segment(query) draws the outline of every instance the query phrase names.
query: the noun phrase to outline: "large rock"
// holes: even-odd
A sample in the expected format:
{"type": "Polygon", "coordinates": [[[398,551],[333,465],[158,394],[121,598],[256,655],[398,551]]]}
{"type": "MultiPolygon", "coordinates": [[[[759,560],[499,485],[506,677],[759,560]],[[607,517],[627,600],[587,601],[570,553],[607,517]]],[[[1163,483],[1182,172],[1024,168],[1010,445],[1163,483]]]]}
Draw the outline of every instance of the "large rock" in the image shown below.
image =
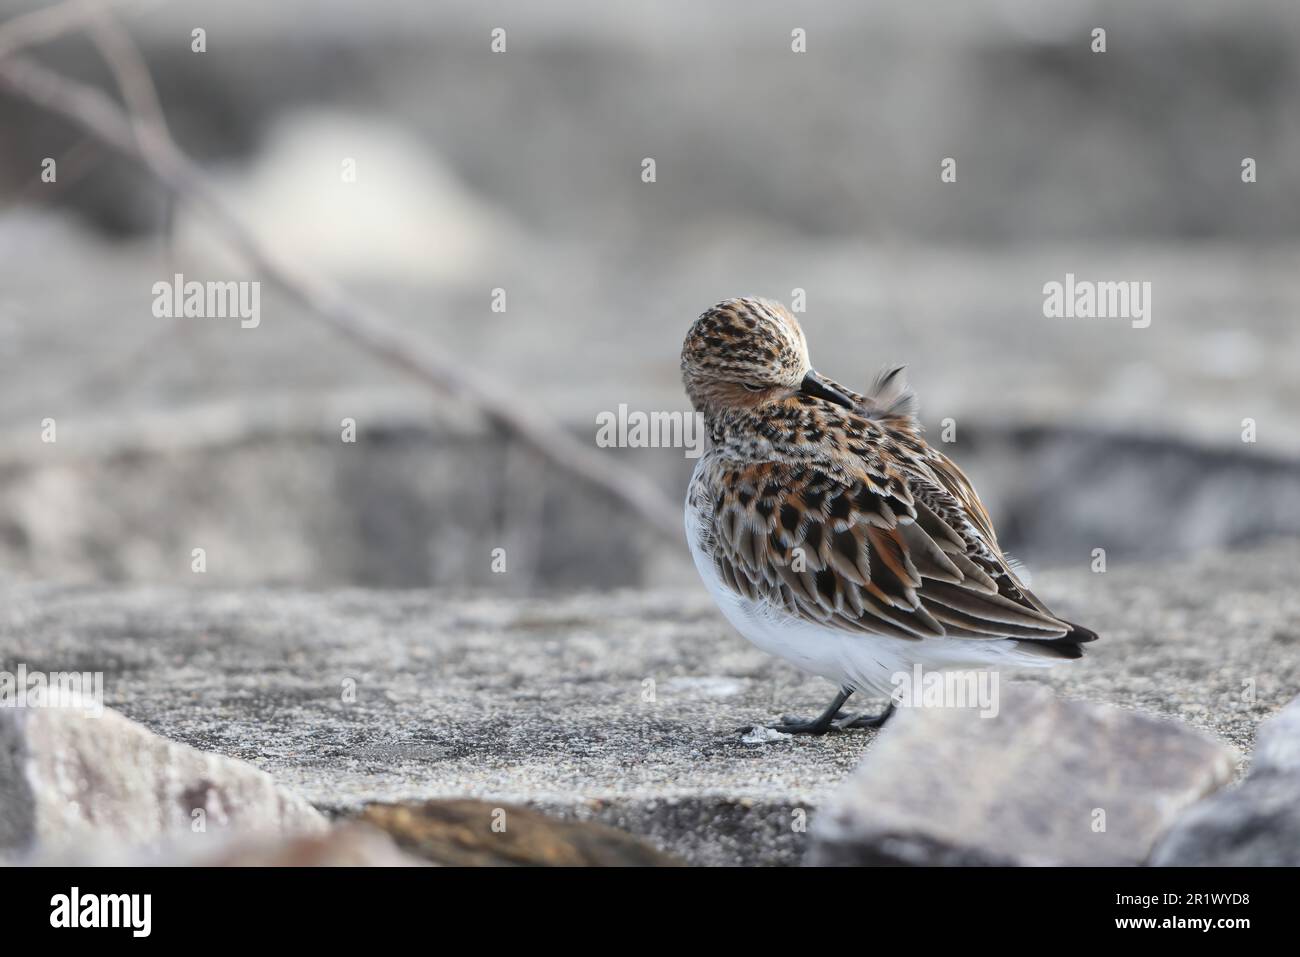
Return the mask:
{"type": "Polygon", "coordinates": [[[214,847],[235,835],[320,833],[328,827],[323,816],[302,799],[278,787],[266,773],[243,762],[166,740],[111,710],[62,708],[0,709],[0,855],[59,854],[71,850],[88,853],[104,847],[169,850],[181,842],[195,847],[209,841],[214,847]]]}
{"type": "Polygon", "coordinates": [[[1261,724],[1258,732],[1257,747],[1252,759],[1252,776],[1264,774],[1300,774],[1300,696],[1278,713],[1261,724]]]}
{"type": "Polygon", "coordinates": [[[982,718],[978,711],[954,708],[904,708],[886,728],[867,759],[814,820],[810,863],[825,865],[1136,865],[1144,862],[1157,838],[1170,825],[1178,811],[1229,781],[1237,763],[1233,751],[1211,737],[1165,720],[1110,707],[1059,699],[1044,689],[1003,688],[996,716],[982,718]]]}
{"type": "Polygon", "coordinates": [[[1164,866],[1300,866],[1300,697],[1260,728],[1250,774],[1240,787],[1221,792],[1190,808],[1173,826],[1153,855],[1152,863],[1164,866]]]}
{"type": "Polygon", "coordinates": [[[473,800],[446,800],[394,805],[372,804],[362,813],[362,820],[389,833],[402,849],[434,863],[459,866],[672,866],[683,862],[620,830],[596,823],[558,820],[528,808],[473,800]]]}

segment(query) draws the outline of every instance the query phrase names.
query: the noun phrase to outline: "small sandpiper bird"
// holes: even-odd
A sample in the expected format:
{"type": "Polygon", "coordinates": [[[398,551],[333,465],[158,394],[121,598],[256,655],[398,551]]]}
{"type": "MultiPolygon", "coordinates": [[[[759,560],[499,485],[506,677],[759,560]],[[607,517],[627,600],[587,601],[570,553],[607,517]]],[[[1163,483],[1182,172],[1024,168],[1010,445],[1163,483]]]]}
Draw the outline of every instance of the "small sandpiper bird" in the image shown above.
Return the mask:
{"type": "Polygon", "coordinates": [[[776,731],[817,735],[835,729],[877,727],[890,715],[848,717],[839,711],[854,691],[889,696],[898,672],[972,670],[1053,664],[1082,656],[1081,644],[1097,639],[1094,632],[1056,617],[1026,586],[998,545],[990,517],[961,469],[925,442],[914,414],[915,399],[899,367],[882,372],[867,395],[858,394],[813,371],[801,325],[781,304],[742,297],[719,303],[696,319],[685,340],[681,364],[686,391],[708,427],[712,447],[697,462],[686,499],[686,532],[696,567],[729,622],[758,647],[837,684],[839,692],[824,713],[812,720],[783,719],[776,731]]]}

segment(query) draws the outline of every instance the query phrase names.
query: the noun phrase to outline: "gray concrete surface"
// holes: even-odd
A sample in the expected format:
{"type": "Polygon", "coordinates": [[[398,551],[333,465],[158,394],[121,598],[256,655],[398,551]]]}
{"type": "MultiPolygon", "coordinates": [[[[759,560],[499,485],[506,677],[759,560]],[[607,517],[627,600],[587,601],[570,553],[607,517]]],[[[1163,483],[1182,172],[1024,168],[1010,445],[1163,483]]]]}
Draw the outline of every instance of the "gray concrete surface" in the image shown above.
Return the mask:
{"type": "MultiPolygon", "coordinates": [[[[796,827],[857,764],[873,739],[872,731],[745,745],[737,726],[824,707],[831,688],[766,657],[730,631],[700,588],[510,601],[486,593],[242,591],[11,585],[0,591],[0,662],[46,670],[105,670],[106,703],[170,739],[253,762],[327,812],[351,812],[369,801],[469,795],[518,802],[625,827],[694,862],[794,863],[802,856],[807,834],[796,827]],[[343,700],[352,681],[356,701],[343,700]]],[[[1177,718],[1249,753],[1257,723],[1300,690],[1300,542],[1288,541],[1242,553],[1219,553],[1187,563],[1112,565],[1104,575],[1081,570],[1040,574],[1034,586],[1061,613],[1095,627],[1103,636],[1086,659],[1039,678],[1062,694],[1177,718]]]]}

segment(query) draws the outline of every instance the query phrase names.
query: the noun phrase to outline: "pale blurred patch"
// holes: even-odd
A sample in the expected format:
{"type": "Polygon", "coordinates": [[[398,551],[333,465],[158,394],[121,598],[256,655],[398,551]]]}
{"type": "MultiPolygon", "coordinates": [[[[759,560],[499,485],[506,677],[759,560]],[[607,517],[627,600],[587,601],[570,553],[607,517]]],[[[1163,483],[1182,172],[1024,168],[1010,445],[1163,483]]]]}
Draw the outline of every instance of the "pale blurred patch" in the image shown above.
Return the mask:
{"type": "MultiPolygon", "coordinates": [[[[422,283],[462,280],[481,271],[499,245],[515,232],[502,214],[471,193],[432,149],[393,123],[340,112],[299,110],[278,121],[255,160],[248,166],[224,169],[215,175],[222,193],[243,221],[270,245],[303,264],[342,277],[422,283]],[[354,163],[355,179],[344,179],[346,160],[354,163]]],[[[177,248],[187,260],[194,256],[216,275],[228,265],[238,271],[225,241],[215,236],[203,216],[182,208],[177,217],[177,248]]]]}

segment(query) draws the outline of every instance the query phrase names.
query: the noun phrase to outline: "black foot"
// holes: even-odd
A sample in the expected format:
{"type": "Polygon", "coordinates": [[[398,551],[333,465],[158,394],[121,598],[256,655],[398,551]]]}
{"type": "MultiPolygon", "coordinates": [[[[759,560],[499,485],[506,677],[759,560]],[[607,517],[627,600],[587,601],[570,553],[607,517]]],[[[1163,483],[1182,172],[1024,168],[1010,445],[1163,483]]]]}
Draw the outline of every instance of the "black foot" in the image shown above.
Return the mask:
{"type": "Polygon", "coordinates": [[[802,720],[790,715],[783,716],[781,723],[769,726],[774,730],[782,733],[791,734],[821,735],[836,729],[836,719],[848,720],[849,717],[838,711],[832,718],[828,719],[826,714],[810,720],[802,720]]]}
{"type": "MultiPolygon", "coordinates": [[[[847,715],[839,709],[853,692],[842,688],[826,711],[815,719],[803,720],[788,715],[783,717],[782,722],[767,727],[784,734],[820,736],[832,731],[856,729],[877,729],[883,726],[896,710],[892,701],[881,714],[856,716],[847,715]]],[[[745,734],[753,730],[755,726],[750,725],[737,729],[736,733],[745,734]]]]}
{"type": "Polygon", "coordinates": [[[834,727],[841,730],[854,729],[876,729],[882,727],[894,713],[896,707],[891,702],[883,712],[877,715],[865,715],[834,722],[834,727]]]}
{"type": "MultiPolygon", "coordinates": [[[[787,734],[797,734],[820,735],[835,729],[832,721],[825,721],[820,717],[816,719],[806,720],[799,719],[793,716],[785,715],[778,723],[770,724],[764,723],[746,724],[735,729],[735,733],[746,734],[758,728],[767,728],[787,734]]],[[[841,712],[835,716],[841,718],[848,718],[841,712]]]]}
{"type": "MultiPolygon", "coordinates": [[[[789,716],[784,716],[781,723],[771,726],[773,730],[787,734],[822,735],[834,729],[836,720],[845,717],[840,709],[852,693],[850,689],[842,688],[830,705],[820,716],[811,720],[803,720],[789,716]]],[[[753,726],[738,729],[739,733],[748,733],[753,726]]]]}

